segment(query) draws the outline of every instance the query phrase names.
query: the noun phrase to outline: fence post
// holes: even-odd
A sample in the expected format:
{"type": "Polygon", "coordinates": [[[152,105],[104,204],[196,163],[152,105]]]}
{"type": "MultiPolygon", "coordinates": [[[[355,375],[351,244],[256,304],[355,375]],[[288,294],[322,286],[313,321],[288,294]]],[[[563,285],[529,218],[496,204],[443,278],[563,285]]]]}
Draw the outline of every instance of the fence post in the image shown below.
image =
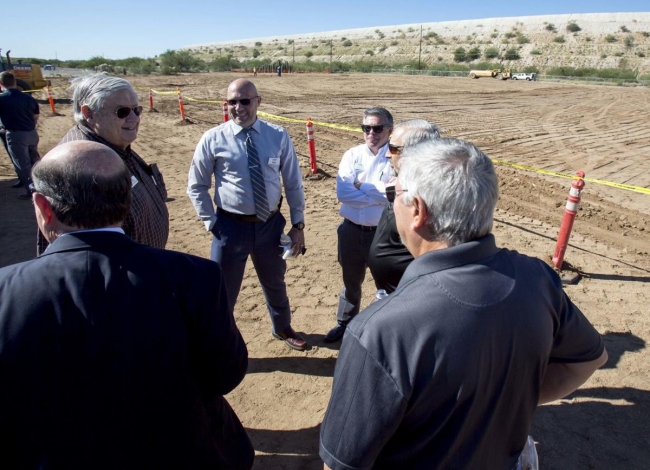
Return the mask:
{"type": "Polygon", "coordinates": [[[554,266],[558,269],[562,268],[564,257],[568,244],[573,225],[578,209],[581,198],[581,192],[585,185],[584,179],[585,173],[581,170],[576,172],[577,178],[572,181],[570,191],[565,208],[565,211],[561,225],[555,250],[552,260],[554,266]]]}

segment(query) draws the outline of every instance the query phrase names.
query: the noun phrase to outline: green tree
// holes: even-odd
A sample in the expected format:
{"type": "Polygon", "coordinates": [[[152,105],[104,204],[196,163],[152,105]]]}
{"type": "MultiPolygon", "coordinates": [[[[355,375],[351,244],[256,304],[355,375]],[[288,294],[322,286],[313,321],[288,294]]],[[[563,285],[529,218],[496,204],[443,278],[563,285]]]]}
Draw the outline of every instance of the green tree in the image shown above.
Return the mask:
{"type": "Polygon", "coordinates": [[[491,47],[486,49],[484,53],[484,57],[487,59],[491,59],[499,57],[499,49],[495,47],[491,47]]]}
{"type": "Polygon", "coordinates": [[[478,47],[474,47],[467,52],[466,59],[467,61],[471,61],[479,59],[481,56],[481,52],[479,48],[478,47]]]}
{"type": "Polygon", "coordinates": [[[467,60],[467,55],[466,50],[462,47],[458,47],[454,52],[454,61],[459,62],[463,62],[467,60]]]}
{"type": "Polygon", "coordinates": [[[507,51],[506,52],[504,56],[505,60],[519,60],[520,56],[516,48],[513,47],[507,51]]]}
{"type": "Polygon", "coordinates": [[[572,21],[568,23],[566,27],[566,30],[570,32],[577,32],[581,31],[581,28],[573,21],[572,21]]]}

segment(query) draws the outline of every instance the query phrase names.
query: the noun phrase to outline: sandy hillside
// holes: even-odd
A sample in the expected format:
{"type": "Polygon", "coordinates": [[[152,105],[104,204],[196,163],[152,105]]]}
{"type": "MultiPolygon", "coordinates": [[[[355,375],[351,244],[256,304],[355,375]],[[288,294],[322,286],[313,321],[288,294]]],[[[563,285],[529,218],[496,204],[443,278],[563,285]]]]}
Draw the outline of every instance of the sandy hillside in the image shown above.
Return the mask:
{"type": "Polygon", "coordinates": [[[241,60],[249,60],[255,57],[261,61],[299,63],[309,60],[320,62],[338,61],[347,62],[363,60],[369,62],[382,62],[390,64],[416,64],[421,59],[424,66],[454,63],[454,51],[460,47],[468,51],[476,48],[481,56],[471,63],[486,61],[501,62],[517,71],[532,66],[543,72],[552,67],[624,68],[638,71],[639,76],[650,74],[650,12],[633,13],[604,13],[549,15],[441,22],[430,22],[278,36],[194,45],[184,47],[207,61],[229,55],[241,60]],[[521,57],[517,60],[504,60],[505,52],[514,48],[521,57]],[[485,56],[489,49],[495,49],[499,54],[495,57],[485,56]],[[570,29],[571,24],[577,25],[579,30],[570,29]]]}
{"type": "MultiPolygon", "coordinates": [[[[650,409],[650,354],[645,346],[650,339],[650,194],[650,158],[649,88],[571,86],[546,83],[375,75],[334,75],[260,76],[255,80],[263,100],[261,110],[275,115],[357,126],[366,107],[377,104],[391,109],[396,119],[425,118],[442,126],[444,135],[469,139],[498,161],[501,193],[494,230],[499,244],[550,261],[571,180],[543,172],[570,174],[582,168],[589,179],[566,257],[567,265],[582,274],[580,282],[565,289],[603,335],[610,355],[609,363],[568,399],[539,408],[531,433],[538,443],[542,469],[647,469],[650,456],[648,413],[650,409]],[[537,169],[525,172],[504,162],[537,169]],[[616,184],[638,187],[638,191],[619,189],[616,184]]],[[[294,315],[293,326],[311,342],[311,349],[303,353],[292,351],[271,337],[269,321],[257,279],[249,266],[236,309],[236,319],[247,343],[251,359],[247,378],[228,398],[249,432],[257,452],[256,469],[322,469],[317,453],[318,429],[328,402],[337,349],[321,341],[335,321],[335,310],[341,282],[336,255],[336,228],[339,222],[334,176],[343,151],[361,141],[360,133],[316,126],[316,142],[322,179],[305,181],[307,202],[306,221],[307,255],[289,262],[287,281],[294,315]]],[[[190,122],[180,123],[176,96],[155,96],[156,113],[144,113],[135,149],[148,161],[159,163],[170,192],[171,235],[168,248],[208,257],[210,236],[206,233],[185,193],[187,172],[194,147],[204,131],[221,122],[221,105],[189,101],[185,105],[190,122]]],[[[34,253],[35,223],[30,202],[19,201],[10,186],[13,176],[7,157],[0,158],[0,266],[30,258],[34,253]]],[[[184,96],[198,100],[219,100],[235,74],[199,74],[186,76],[133,78],[145,105],[148,88],[171,90],[180,85],[184,96]]],[[[42,153],[54,146],[72,124],[70,104],[61,90],[57,90],[57,116],[51,116],[44,101],[39,126],[42,153]]],[[[307,147],[304,123],[285,123],[295,143],[304,173],[308,174],[307,147]]],[[[364,304],[368,304],[373,292],[369,275],[364,290],[364,304]]]]}

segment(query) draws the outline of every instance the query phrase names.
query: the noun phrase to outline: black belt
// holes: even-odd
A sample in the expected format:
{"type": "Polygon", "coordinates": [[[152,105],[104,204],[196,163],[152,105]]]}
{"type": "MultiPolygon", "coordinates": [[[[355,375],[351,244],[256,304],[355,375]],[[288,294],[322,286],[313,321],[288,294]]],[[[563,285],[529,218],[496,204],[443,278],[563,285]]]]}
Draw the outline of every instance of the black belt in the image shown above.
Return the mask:
{"type": "MultiPolygon", "coordinates": [[[[245,222],[254,223],[259,223],[264,222],[257,217],[257,215],[240,214],[231,212],[225,210],[220,207],[217,207],[217,212],[228,216],[236,220],[245,222]]],[[[279,206],[275,210],[271,211],[267,220],[267,221],[279,210],[279,206]]]]}
{"type": "Polygon", "coordinates": [[[375,231],[377,227],[375,226],[368,226],[357,224],[353,222],[348,219],[344,219],[344,221],[355,226],[360,229],[364,231],[375,231]]]}

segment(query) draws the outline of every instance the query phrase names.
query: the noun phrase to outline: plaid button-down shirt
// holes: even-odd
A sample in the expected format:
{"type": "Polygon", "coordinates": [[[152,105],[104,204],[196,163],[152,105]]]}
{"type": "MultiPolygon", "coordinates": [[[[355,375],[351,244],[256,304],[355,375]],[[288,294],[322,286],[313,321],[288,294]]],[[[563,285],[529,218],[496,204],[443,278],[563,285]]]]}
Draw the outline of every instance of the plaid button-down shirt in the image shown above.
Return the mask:
{"type": "MultiPolygon", "coordinates": [[[[166,204],[167,192],[163,178],[155,164],[149,165],[129,147],[123,151],[117,148],[85,126],[76,124],[64,137],[58,144],[79,140],[90,140],[106,145],[115,151],[123,160],[132,176],[132,200],[130,210],[122,226],[126,234],[137,242],[157,248],[165,248],[169,233],[169,214],[166,204]]],[[[37,240],[37,255],[42,254],[48,244],[39,229],[37,240]]]]}

